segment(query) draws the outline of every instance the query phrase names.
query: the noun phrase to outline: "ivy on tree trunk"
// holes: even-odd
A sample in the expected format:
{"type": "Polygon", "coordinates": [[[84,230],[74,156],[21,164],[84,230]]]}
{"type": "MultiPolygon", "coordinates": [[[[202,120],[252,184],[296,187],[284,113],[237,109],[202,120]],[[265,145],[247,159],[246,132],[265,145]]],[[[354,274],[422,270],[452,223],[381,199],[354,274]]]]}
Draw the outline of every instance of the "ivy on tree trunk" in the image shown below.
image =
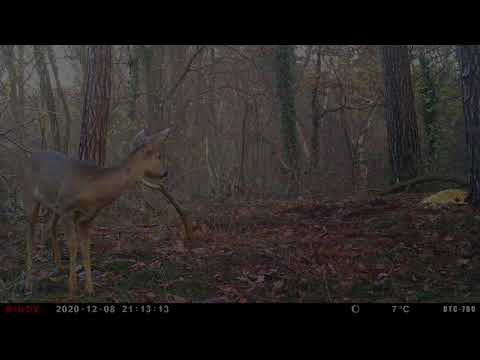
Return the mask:
{"type": "Polygon", "coordinates": [[[462,83],[463,103],[465,121],[466,139],[468,156],[470,164],[470,201],[474,207],[480,208],[480,111],[480,45],[462,45],[457,47],[457,54],[460,65],[460,71],[462,83]]]}
{"type": "Polygon", "coordinates": [[[433,64],[431,58],[422,52],[419,57],[420,66],[422,78],[422,83],[420,92],[422,103],[422,113],[425,125],[425,131],[427,146],[426,162],[428,167],[431,172],[436,170],[435,168],[438,156],[439,137],[440,137],[438,124],[437,121],[437,111],[439,100],[433,76],[433,64]]]}

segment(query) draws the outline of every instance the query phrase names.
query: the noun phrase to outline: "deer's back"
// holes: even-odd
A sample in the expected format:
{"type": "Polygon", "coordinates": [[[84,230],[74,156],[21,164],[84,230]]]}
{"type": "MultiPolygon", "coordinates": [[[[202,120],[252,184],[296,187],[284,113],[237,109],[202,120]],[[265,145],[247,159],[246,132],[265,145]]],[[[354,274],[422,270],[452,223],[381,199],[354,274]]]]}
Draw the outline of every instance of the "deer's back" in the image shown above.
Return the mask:
{"type": "Polygon", "coordinates": [[[36,200],[43,202],[55,203],[66,194],[73,194],[77,187],[81,185],[81,182],[85,182],[98,171],[98,168],[93,162],[70,159],[61,153],[53,151],[40,151],[32,153],[25,170],[25,191],[30,192],[36,200]]]}

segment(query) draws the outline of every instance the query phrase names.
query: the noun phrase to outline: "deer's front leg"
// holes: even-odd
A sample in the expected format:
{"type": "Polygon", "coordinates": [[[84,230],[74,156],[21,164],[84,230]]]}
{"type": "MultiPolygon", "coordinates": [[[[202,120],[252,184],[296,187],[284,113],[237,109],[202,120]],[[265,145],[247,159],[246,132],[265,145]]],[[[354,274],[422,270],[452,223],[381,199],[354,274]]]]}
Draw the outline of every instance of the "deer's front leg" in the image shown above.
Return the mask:
{"type": "Polygon", "coordinates": [[[77,253],[78,245],[78,240],[76,234],[74,221],[72,217],[67,217],[65,220],[66,237],[67,237],[69,252],[69,295],[71,298],[75,296],[77,285],[76,262],[77,253]]]}
{"type": "Polygon", "coordinates": [[[93,288],[93,284],[91,270],[90,244],[90,233],[91,221],[85,222],[77,222],[77,230],[79,238],[81,242],[81,247],[83,263],[84,268],[85,272],[85,290],[88,295],[93,295],[94,291],[93,288]]]}
{"type": "Polygon", "coordinates": [[[32,258],[33,244],[35,233],[35,226],[38,219],[39,205],[38,203],[34,202],[28,210],[27,216],[29,221],[29,230],[26,243],[26,276],[25,287],[26,293],[32,293],[32,258]]]}
{"type": "Polygon", "coordinates": [[[58,266],[59,270],[63,269],[61,261],[61,253],[59,244],[57,236],[57,225],[59,218],[58,214],[53,213],[52,216],[49,226],[49,230],[52,237],[52,247],[53,257],[56,264],[58,266]]]}

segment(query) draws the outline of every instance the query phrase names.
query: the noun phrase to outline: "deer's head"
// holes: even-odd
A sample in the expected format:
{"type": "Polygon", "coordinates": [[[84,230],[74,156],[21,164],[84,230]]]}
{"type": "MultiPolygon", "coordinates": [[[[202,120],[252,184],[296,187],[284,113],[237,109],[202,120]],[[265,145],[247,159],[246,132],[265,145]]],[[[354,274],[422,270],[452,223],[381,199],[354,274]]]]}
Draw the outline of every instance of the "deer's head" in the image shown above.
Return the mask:
{"type": "MultiPolygon", "coordinates": [[[[164,165],[164,158],[161,149],[163,144],[171,132],[171,128],[168,128],[151,134],[148,129],[141,130],[135,137],[130,147],[131,156],[135,157],[135,161],[140,162],[144,176],[148,178],[157,179],[163,178],[167,176],[168,172],[164,165]]],[[[148,181],[142,180],[144,184],[150,187],[154,187],[148,181]]]]}

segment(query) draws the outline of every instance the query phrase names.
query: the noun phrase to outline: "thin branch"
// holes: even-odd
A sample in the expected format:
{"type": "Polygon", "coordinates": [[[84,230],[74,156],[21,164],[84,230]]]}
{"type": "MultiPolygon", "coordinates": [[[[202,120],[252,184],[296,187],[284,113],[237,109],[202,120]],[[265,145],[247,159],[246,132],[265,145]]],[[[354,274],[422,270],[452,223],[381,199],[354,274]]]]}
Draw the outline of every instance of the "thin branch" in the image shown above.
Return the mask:
{"type": "MultiPolygon", "coordinates": [[[[13,144],[19,148],[26,153],[32,154],[32,151],[26,148],[22,145],[21,145],[12,139],[5,135],[1,136],[6,139],[9,142],[13,144]]],[[[4,148],[8,148],[6,146],[2,145],[4,148]]]]}
{"type": "Polygon", "coordinates": [[[192,65],[194,61],[197,57],[206,47],[205,44],[197,49],[190,59],[182,74],[179,77],[174,85],[168,92],[164,99],[163,99],[160,107],[162,112],[163,108],[165,104],[175,93],[177,89],[186,77],[190,71],[192,65]]]}
{"type": "Polygon", "coordinates": [[[5,136],[9,133],[11,132],[25,127],[31,123],[37,120],[38,119],[33,119],[15,127],[9,129],[5,131],[0,133],[0,136],[5,136]]]}

